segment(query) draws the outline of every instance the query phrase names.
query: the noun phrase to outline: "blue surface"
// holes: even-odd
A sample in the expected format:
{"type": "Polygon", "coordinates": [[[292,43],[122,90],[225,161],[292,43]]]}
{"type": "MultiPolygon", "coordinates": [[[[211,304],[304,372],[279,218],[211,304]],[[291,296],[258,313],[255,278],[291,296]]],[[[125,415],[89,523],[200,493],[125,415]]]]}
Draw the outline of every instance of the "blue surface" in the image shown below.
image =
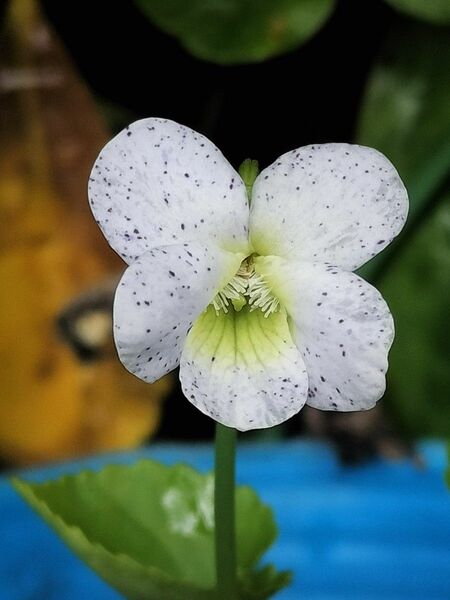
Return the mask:
{"type": "MultiPolygon", "coordinates": [[[[275,510],[281,536],[266,557],[280,568],[294,569],[295,575],[294,586],[276,596],[281,600],[450,600],[450,496],[443,480],[446,458],[444,444],[431,442],[423,443],[419,449],[426,466],[421,469],[407,461],[392,463],[377,461],[358,468],[342,468],[329,446],[308,442],[290,442],[273,444],[241,446],[238,458],[238,482],[253,485],[275,510]]],[[[0,484],[0,537],[2,545],[0,560],[0,600],[119,600],[120,596],[110,589],[75,557],[13,491],[4,478],[0,484]]],[[[97,468],[109,462],[129,463],[145,455],[167,463],[186,462],[204,471],[212,468],[212,448],[208,446],[153,446],[145,451],[96,457],[77,462],[56,465],[25,473],[36,480],[51,478],[86,467],[97,468]]]]}

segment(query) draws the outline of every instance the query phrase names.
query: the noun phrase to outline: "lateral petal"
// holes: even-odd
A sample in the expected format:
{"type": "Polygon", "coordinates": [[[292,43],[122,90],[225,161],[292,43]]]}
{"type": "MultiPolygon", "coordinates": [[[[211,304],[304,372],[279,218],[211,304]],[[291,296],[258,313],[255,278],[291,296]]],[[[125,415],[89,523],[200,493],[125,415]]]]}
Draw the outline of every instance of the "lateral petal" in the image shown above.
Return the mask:
{"type": "Polygon", "coordinates": [[[346,411],[371,409],[385,392],[385,376],[388,366],[387,356],[394,337],[394,324],[389,308],[379,292],[375,288],[353,273],[342,271],[336,267],[317,263],[289,262],[277,257],[258,258],[257,268],[264,276],[287,311],[293,338],[303,357],[309,377],[309,391],[307,404],[320,409],[346,411]]]}
{"type": "Polygon", "coordinates": [[[145,381],[153,382],[178,366],[183,345],[192,324],[212,300],[217,292],[231,279],[239,267],[242,257],[216,248],[210,248],[194,242],[155,248],[145,253],[126,270],[117,288],[114,304],[114,336],[120,360],[129,371],[145,381]]]}

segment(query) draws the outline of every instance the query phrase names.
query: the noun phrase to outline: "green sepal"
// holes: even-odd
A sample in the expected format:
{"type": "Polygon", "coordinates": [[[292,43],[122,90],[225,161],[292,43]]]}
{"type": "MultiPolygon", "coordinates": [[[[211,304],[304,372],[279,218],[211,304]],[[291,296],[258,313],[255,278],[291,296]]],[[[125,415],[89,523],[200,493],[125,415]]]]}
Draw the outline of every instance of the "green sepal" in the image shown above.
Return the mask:
{"type": "Polygon", "coordinates": [[[258,175],[259,171],[259,165],[257,160],[245,159],[241,164],[239,168],[239,173],[246,187],[248,199],[251,200],[252,191],[253,185],[258,175]]]}
{"type": "MultiPolygon", "coordinates": [[[[12,480],[13,486],[43,519],[59,534],[69,547],[107,582],[127,598],[135,600],[213,600],[215,596],[213,493],[213,476],[204,475],[185,465],[166,466],[151,460],[144,460],[130,466],[112,465],[97,472],[85,471],[45,483],[34,483],[16,478],[12,480]]],[[[257,570],[257,563],[276,537],[276,526],[270,508],[262,503],[251,488],[239,486],[236,491],[236,526],[239,591],[239,600],[263,600],[288,583],[288,573],[278,573],[273,567],[257,570]]]]}

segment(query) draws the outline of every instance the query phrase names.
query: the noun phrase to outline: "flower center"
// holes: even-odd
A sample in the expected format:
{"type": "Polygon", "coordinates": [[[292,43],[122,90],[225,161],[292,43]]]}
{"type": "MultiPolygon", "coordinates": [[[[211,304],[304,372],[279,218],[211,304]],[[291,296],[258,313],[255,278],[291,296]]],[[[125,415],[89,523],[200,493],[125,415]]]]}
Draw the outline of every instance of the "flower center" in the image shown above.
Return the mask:
{"type": "Polygon", "coordinates": [[[234,277],[230,281],[221,291],[217,293],[212,303],[217,314],[222,310],[227,314],[230,307],[239,312],[247,304],[251,312],[258,309],[262,311],[265,317],[267,317],[278,310],[280,305],[278,300],[265,280],[263,276],[256,272],[252,256],[248,256],[241,264],[239,269],[234,277]]]}

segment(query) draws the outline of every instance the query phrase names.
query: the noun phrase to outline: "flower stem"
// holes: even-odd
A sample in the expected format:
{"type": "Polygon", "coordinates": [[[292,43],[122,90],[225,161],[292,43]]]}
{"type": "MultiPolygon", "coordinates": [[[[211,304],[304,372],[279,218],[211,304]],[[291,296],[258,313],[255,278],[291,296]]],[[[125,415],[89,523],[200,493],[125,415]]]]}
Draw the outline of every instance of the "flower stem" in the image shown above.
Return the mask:
{"type": "Polygon", "coordinates": [[[215,546],[217,589],[217,600],[237,600],[236,553],[235,526],[235,466],[236,440],[237,434],[236,430],[217,423],[216,427],[215,450],[215,493],[214,497],[215,515],[215,546]]]}

